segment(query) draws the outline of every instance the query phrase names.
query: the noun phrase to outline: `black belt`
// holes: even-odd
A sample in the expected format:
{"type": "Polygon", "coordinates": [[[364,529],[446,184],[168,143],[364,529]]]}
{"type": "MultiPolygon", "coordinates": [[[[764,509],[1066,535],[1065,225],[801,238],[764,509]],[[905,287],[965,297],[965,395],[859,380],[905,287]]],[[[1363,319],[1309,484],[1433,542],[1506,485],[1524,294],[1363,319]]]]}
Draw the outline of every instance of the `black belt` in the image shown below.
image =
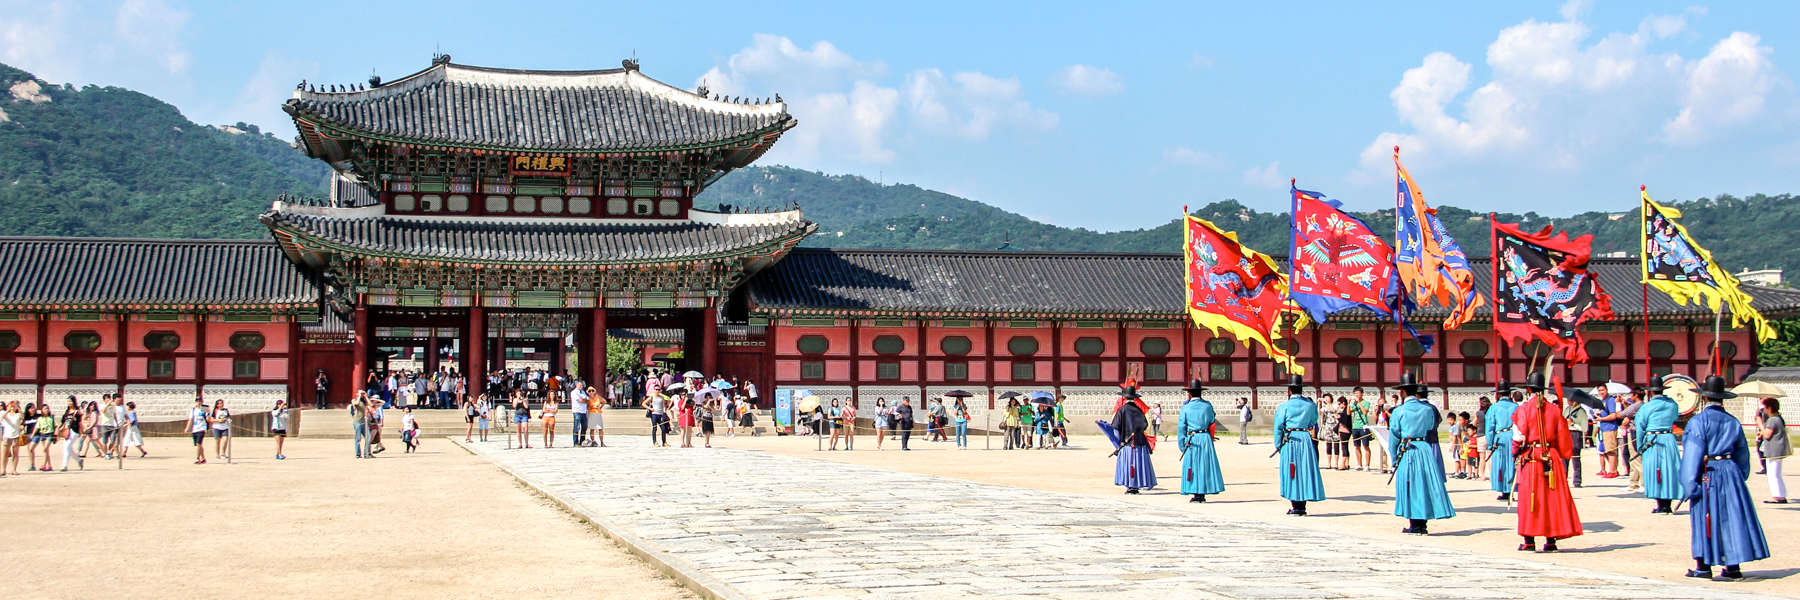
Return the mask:
{"type": "Polygon", "coordinates": [[[1734,457],[1730,455],[1717,455],[1715,456],[1707,456],[1706,459],[1708,461],[1714,461],[1729,460],[1734,457]]]}
{"type": "Polygon", "coordinates": [[[1511,431],[1513,427],[1508,427],[1500,429],[1495,431],[1495,434],[1505,433],[1511,431]]]}
{"type": "Polygon", "coordinates": [[[1310,431],[1312,428],[1289,428],[1282,430],[1286,433],[1306,431],[1310,431]]]}
{"type": "Polygon", "coordinates": [[[1664,429],[1660,430],[1650,430],[1646,431],[1646,435],[1652,435],[1659,434],[1672,433],[1672,429],[1664,429]]]}
{"type": "Polygon", "coordinates": [[[1418,442],[1429,441],[1428,438],[1402,438],[1401,443],[1407,443],[1418,442]]]}

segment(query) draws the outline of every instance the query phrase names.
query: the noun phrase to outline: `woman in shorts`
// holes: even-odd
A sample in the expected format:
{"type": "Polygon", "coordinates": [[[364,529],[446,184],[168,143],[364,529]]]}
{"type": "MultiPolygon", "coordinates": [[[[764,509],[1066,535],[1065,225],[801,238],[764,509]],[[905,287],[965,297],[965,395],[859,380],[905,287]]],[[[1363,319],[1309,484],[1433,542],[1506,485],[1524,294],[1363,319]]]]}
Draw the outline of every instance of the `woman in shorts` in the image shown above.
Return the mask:
{"type": "Polygon", "coordinates": [[[487,442],[491,425],[491,414],[492,406],[486,394],[482,394],[477,396],[474,402],[475,420],[481,442],[487,442]]]}
{"type": "Polygon", "coordinates": [[[56,432],[57,420],[52,411],[46,406],[39,403],[40,411],[32,435],[32,443],[43,451],[43,461],[41,467],[34,466],[32,470],[51,471],[51,456],[57,440],[56,432]]]}
{"type": "Polygon", "coordinates": [[[225,406],[223,400],[216,400],[210,419],[215,442],[215,455],[221,458],[229,459],[231,432],[230,412],[225,406]]]}
{"type": "MultiPolygon", "coordinates": [[[[209,414],[202,398],[196,397],[187,422],[187,428],[191,435],[196,451],[196,458],[193,464],[204,464],[206,461],[204,453],[204,443],[209,424],[209,414]]],[[[72,437],[69,443],[73,444],[74,441],[72,437]]],[[[72,431],[69,435],[78,435],[72,431]]],[[[66,470],[66,459],[63,469],[66,470]]]]}
{"type": "Polygon", "coordinates": [[[284,399],[277,399],[275,405],[270,414],[270,432],[276,443],[275,460],[286,460],[283,452],[285,439],[288,433],[288,409],[284,399]]]}
{"type": "Polygon", "coordinates": [[[11,475],[19,475],[17,468],[19,448],[17,442],[23,434],[23,415],[19,404],[15,401],[7,404],[4,413],[0,413],[0,476],[11,475]]]}
{"type": "Polygon", "coordinates": [[[553,445],[556,421],[559,407],[554,392],[544,402],[541,409],[541,418],[543,422],[543,446],[550,449],[553,445]]]}
{"type": "Polygon", "coordinates": [[[530,411],[529,407],[525,400],[523,391],[515,390],[513,394],[511,405],[517,440],[522,448],[529,448],[529,433],[530,411]]]}
{"type": "Polygon", "coordinates": [[[465,412],[465,421],[466,425],[465,438],[466,443],[473,441],[473,435],[476,420],[479,415],[478,404],[480,399],[470,399],[465,397],[460,400],[459,406],[465,412]]]}

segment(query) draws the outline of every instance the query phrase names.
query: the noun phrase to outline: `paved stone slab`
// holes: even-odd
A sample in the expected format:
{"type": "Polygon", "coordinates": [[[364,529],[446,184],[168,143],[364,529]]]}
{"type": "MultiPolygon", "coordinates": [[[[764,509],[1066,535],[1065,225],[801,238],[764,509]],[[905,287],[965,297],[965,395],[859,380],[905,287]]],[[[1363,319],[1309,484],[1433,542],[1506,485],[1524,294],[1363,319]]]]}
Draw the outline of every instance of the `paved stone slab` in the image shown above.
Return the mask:
{"type": "Polygon", "coordinates": [[[740,450],[630,447],[508,450],[499,442],[465,445],[642,549],[664,556],[690,580],[713,582],[713,594],[745,598],[967,598],[982,597],[1099,598],[1131,593],[1173,594],[1179,597],[1264,599],[1359,597],[1410,598],[1529,597],[1588,598],[1745,598],[1712,585],[1678,583],[1343,536],[1266,523],[1230,521],[1101,498],[1023,489],[740,450]]]}

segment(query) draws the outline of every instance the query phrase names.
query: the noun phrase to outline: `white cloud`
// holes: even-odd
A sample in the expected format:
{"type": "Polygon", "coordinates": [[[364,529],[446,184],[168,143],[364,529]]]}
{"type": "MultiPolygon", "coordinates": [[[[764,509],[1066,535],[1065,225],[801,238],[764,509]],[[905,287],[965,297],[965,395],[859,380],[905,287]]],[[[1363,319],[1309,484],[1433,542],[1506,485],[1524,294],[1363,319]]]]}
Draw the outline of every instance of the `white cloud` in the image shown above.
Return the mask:
{"type": "Polygon", "coordinates": [[[187,70],[191,59],[184,42],[189,14],[157,0],[126,0],[113,6],[67,1],[0,3],[0,61],[33,73],[46,80],[61,83],[118,85],[165,97],[188,86],[187,70]]]}
{"type": "Polygon", "coordinates": [[[1486,51],[1487,81],[1475,80],[1475,67],[1446,52],[1433,52],[1402,74],[1390,97],[1405,130],[1382,132],[1361,152],[1361,168],[1350,176],[1354,183],[1366,184],[1390,179],[1392,146],[1402,145],[1410,162],[1493,164],[1498,160],[1536,169],[1573,170],[1609,152],[1639,152],[1649,142],[1691,143],[1720,128],[1740,126],[1762,114],[1783,81],[1770,59],[1771,50],[1754,35],[1738,32],[1719,42],[1708,56],[1696,62],[1657,49],[1655,44],[1687,33],[1689,19],[1705,15],[1704,9],[1691,9],[1675,15],[1652,15],[1640,20],[1635,30],[1597,35],[1579,19],[1589,10],[1585,2],[1569,2],[1562,7],[1562,22],[1527,21],[1500,30],[1486,51]]]}
{"type": "Polygon", "coordinates": [[[1058,115],[1035,107],[1026,99],[1019,79],[971,72],[947,74],[933,67],[908,72],[898,85],[884,83],[888,74],[883,62],[860,60],[825,40],[804,47],[783,36],[756,33],[749,46],[737,52],[696,80],[717,94],[771,96],[779,92],[801,124],[771,151],[774,159],[810,163],[823,159],[842,159],[865,164],[889,163],[896,157],[892,145],[901,132],[952,137],[972,141],[986,140],[1000,131],[1039,132],[1057,127],[1058,115]]]}
{"type": "Polygon", "coordinates": [[[938,69],[922,69],[909,74],[906,82],[907,100],[916,124],[927,130],[971,140],[986,140],[996,127],[1006,126],[1025,131],[1043,131],[1055,128],[1059,122],[1058,115],[1034,107],[1023,98],[1022,86],[1017,78],[999,78],[975,72],[960,72],[947,77],[938,69]]]}
{"type": "Polygon", "coordinates": [[[1243,173],[1244,184],[1261,188],[1282,189],[1289,187],[1290,181],[1283,177],[1279,160],[1262,167],[1252,167],[1243,173]]]}
{"type": "Polygon", "coordinates": [[[290,97],[295,85],[302,80],[317,80],[321,67],[316,61],[291,59],[272,52],[265,55],[259,62],[257,68],[230,102],[215,113],[194,115],[194,119],[203,123],[225,125],[241,122],[256,124],[265,131],[276,133],[277,137],[285,139],[292,135],[291,119],[280,107],[290,97]]]}
{"type": "Polygon", "coordinates": [[[1758,35],[1742,32],[1736,32],[1717,43],[1706,56],[1689,66],[1685,92],[1682,97],[1680,113],[1665,125],[1664,130],[1670,143],[1691,144],[1706,140],[1719,130],[1748,123],[1761,114],[1780,77],[1771,59],[1772,48],[1761,44],[1758,35]]]}
{"type": "Polygon", "coordinates": [[[1123,78],[1109,69],[1080,64],[1076,64],[1059,69],[1050,78],[1052,84],[1067,93],[1086,96],[1106,96],[1120,93],[1124,88],[1123,78]]]}
{"type": "Polygon", "coordinates": [[[1587,13],[1591,8],[1592,4],[1592,0],[1568,0],[1559,8],[1559,13],[1562,18],[1567,21],[1574,21],[1579,19],[1587,13]]]}
{"type": "Polygon", "coordinates": [[[1231,167],[1230,162],[1223,156],[1217,153],[1202,151],[1187,147],[1173,147],[1165,150],[1162,157],[1165,163],[1204,170],[1222,170],[1231,167]]]}

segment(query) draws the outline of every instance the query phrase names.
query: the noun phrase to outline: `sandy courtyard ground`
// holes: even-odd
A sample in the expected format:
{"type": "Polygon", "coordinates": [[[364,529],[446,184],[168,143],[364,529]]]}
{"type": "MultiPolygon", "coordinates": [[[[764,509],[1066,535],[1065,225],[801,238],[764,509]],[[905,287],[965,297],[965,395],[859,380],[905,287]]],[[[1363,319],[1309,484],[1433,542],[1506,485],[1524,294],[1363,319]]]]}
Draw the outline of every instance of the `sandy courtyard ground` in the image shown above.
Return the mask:
{"type": "Polygon", "coordinates": [[[350,440],[292,440],[285,461],[272,461],[272,440],[238,438],[235,464],[192,465],[191,445],[179,438],[151,438],[149,459],[129,459],[123,472],[112,462],[89,458],[86,472],[23,473],[0,479],[0,539],[12,540],[5,562],[4,596],[17,598],[186,597],[212,598],[275,597],[492,598],[515,594],[527,598],[692,598],[689,592],[493,466],[444,441],[427,441],[421,454],[402,455],[398,443],[374,460],[353,460],[350,440]]]}

